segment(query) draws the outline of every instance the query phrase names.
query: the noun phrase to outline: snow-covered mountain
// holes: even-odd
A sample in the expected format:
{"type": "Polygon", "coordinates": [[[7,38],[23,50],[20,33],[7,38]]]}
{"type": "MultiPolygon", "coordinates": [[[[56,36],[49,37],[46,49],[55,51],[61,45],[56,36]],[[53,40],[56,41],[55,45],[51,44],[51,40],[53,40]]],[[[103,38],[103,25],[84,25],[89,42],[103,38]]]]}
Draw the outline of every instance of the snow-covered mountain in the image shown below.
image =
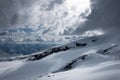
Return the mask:
{"type": "Polygon", "coordinates": [[[101,35],[100,36],[96,36],[90,37],[83,39],[79,39],[75,41],[68,43],[64,45],[53,47],[43,51],[30,55],[14,57],[7,59],[1,59],[0,66],[0,80],[120,80],[120,39],[118,36],[113,38],[108,37],[110,36],[101,35]]]}

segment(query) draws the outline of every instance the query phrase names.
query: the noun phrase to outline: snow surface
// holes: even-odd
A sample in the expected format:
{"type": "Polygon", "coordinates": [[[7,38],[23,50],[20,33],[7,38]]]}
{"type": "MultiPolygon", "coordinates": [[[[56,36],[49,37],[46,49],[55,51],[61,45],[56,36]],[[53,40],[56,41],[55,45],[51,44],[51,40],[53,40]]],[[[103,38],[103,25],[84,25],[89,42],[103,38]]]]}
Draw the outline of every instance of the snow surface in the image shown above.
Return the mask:
{"type": "MultiPolygon", "coordinates": [[[[37,60],[29,60],[31,59],[31,55],[24,58],[18,59],[20,60],[15,59],[11,61],[1,61],[0,64],[0,80],[120,80],[120,42],[118,37],[113,38],[109,38],[106,36],[94,36],[96,37],[91,37],[65,44],[58,47],[56,48],[62,48],[66,46],[70,48],[69,49],[64,51],[51,52],[51,51],[53,48],[51,48],[45,51],[50,53],[50,54],[41,58],[37,60]]],[[[36,54],[35,55],[43,54],[41,52],[36,54]]]]}

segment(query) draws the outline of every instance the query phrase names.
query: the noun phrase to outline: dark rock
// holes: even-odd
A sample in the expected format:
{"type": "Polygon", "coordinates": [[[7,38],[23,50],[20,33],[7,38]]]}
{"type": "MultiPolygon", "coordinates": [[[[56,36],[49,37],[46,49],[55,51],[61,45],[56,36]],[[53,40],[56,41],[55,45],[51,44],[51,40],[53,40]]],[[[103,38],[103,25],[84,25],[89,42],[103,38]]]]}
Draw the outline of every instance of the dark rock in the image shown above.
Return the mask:
{"type": "Polygon", "coordinates": [[[69,49],[71,49],[67,46],[66,46],[61,50],[65,51],[69,49]]]}
{"type": "Polygon", "coordinates": [[[98,40],[92,40],[92,42],[96,42],[98,40]]]}
{"type": "Polygon", "coordinates": [[[87,45],[87,43],[76,43],[76,46],[83,47],[87,45]]]}
{"type": "Polygon", "coordinates": [[[118,46],[116,45],[105,49],[101,49],[96,52],[104,55],[111,53],[109,51],[118,46]]]}
{"type": "Polygon", "coordinates": [[[72,69],[73,66],[76,62],[85,60],[87,56],[88,55],[83,55],[75,59],[71,62],[66,65],[66,66],[62,68],[57,71],[52,72],[54,73],[64,71],[66,71],[72,69]]]}

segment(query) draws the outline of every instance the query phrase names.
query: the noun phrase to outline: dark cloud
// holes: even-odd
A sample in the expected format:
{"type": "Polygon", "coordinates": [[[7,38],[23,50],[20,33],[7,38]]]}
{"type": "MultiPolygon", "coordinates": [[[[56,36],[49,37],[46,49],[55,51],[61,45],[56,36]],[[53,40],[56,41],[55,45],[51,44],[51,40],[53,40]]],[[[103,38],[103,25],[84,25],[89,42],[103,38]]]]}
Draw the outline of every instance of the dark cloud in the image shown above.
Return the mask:
{"type": "Polygon", "coordinates": [[[120,8],[119,10],[120,6],[120,0],[91,0],[93,3],[92,8],[93,6],[92,14],[88,16],[88,20],[85,24],[78,27],[74,33],[81,33],[87,30],[101,29],[105,32],[115,34],[115,33],[119,33],[120,31],[120,8]]]}
{"type": "Polygon", "coordinates": [[[14,14],[11,20],[10,24],[12,25],[16,24],[19,19],[19,15],[18,14],[14,14]]]}
{"type": "MultiPolygon", "coordinates": [[[[30,8],[34,5],[38,5],[42,6],[39,8],[47,11],[49,11],[48,12],[57,7],[57,5],[61,5],[66,0],[0,0],[0,32],[2,28],[14,27],[18,26],[29,25],[29,20],[33,19],[36,14],[32,15],[30,14],[28,14],[32,12],[32,9],[30,12],[29,8],[30,8]],[[21,12],[21,9],[23,13],[19,13],[21,12]],[[44,3],[46,4],[41,4],[44,3]]],[[[91,0],[92,4],[93,2],[92,8],[93,6],[92,13],[87,17],[88,21],[87,22],[81,25],[78,25],[78,28],[72,33],[75,34],[79,34],[85,31],[89,30],[102,29],[104,31],[109,33],[112,32],[112,34],[119,33],[120,27],[120,9],[119,11],[120,5],[120,0],[91,0]]],[[[70,34],[69,32],[72,30],[71,27],[65,30],[64,29],[64,34],[70,34]]],[[[63,12],[63,17],[69,15],[68,12],[63,12]]],[[[84,14],[80,14],[80,18],[82,16],[83,18],[86,17],[86,14],[82,13],[84,14]]],[[[47,33],[52,28],[48,29],[50,28],[46,29],[43,33],[47,33]]],[[[52,17],[47,12],[45,16],[47,16],[52,17]]],[[[88,10],[87,9],[85,13],[87,13],[88,10]]],[[[53,14],[52,16],[54,16],[53,14]]],[[[33,21],[35,21],[34,19],[33,21]]],[[[67,25],[66,23],[65,25],[67,25]]],[[[56,17],[57,19],[57,16],[56,17]]],[[[44,20],[44,17],[43,18],[44,20]]],[[[49,21],[49,18],[48,19],[49,21]]],[[[42,23],[42,20],[41,21],[42,23]]],[[[54,20],[53,21],[54,23],[54,20]]]]}
{"type": "Polygon", "coordinates": [[[0,28],[4,28],[12,26],[14,23],[15,25],[18,19],[18,15],[17,15],[20,9],[18,4],[17,6],[17,1],[19,0],[14,1],[16,0],[0,0],[0,28]]]}
{"type": "Polygon", "coordinates": [[[32,7],[34,6],[32,5],[36,5],[40,6],[45,5],[42,7],[47,9],[45,10],[52,10],[56,4],[58,5],[63,3],[63,0],[46,0],[46,2],[41,0],[0,0],[0,29],[5,28],[11,27],[22,26],[25,24],[28,24],[29,26],[29,18],[30,18],[35,15],[37,14],[32,15],[29,13],[32,13],[32,10],[29,9],[32,7]],[[43,4],[45,3],[49,2],[48,3],[50,4],[43,4]],[[20,13],[21,12],[23,13],[20,13]]]}
{"type": "Polygon", "coordinates": [[[7,32],[0,32],[0,36],[4,36],[7,35],[7,32]]]}
{"type": "Polygon", "coordinates": [[[48,6],[47,6],[46,10],[49,10],[54,9],[55,5],[59,5],[63,3],[65,1],[63,0],[53,0],[53,2],[52,0],[48,6]]]}

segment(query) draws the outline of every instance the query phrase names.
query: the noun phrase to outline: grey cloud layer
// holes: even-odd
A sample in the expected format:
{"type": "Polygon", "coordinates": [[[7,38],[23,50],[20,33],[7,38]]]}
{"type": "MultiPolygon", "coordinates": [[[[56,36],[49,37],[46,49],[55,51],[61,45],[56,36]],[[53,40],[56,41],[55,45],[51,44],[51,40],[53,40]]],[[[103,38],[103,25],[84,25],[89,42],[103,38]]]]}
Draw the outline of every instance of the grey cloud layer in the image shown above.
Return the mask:
{"type": "Polygon", "coordinates": [[[85,27],[80,28],[82,27],[78,27],[76,31],[75,32],[75,33],[79,33],[87,30],[100,29],[102,29],[104,32],[113,34],[118,33],[120,33],[120,0],[92,0],[93,4],[94,2],[93,7],[92,14],[88,16],[88,21],[85,23],[87,24],[81,25],[85,27]]]}
{"type": "Polygon", "coordinates": [[[31,3],[27,3],[32,1],[24,0],[0,0],[0,27],[9,27],[16,24],[19,24],[20,15],[19,14],[20,9],[26,7],[24,6],[29,6],[27,5],[31,3]]]}
{"type": "MultiPolygon", "coordinates": [[[[64,6],[60,10],[58,5],[62,5],[65,1],[66,0],[0,0],[0,29],[4,28],[20,26],[29,25],[29,24],[32,25],[40,23],[42,25],[43,23],[47,23],[42,27],[43,29],[45,25],[46,26],[50,25],[48,29],[48,27],[45,27],[45,31],[44,29],[43,33],[49,32],[49,30],[53,30],[54,29],[54,33],[55,32],[59,32],[60,28],[62,30],[63,34],[70,34],[70,33],[69,32],[75,27],[76,30],[73,32],[71,34],[77,34],[75,33],[79,34],[87,30],[100,29],[104,30],[105,32],[109,32],[118,33],[120,29],[120,9],[119,11],[120,5],[120,0],[90,0],[94,3],[93,6],[92,14],[87,17],[87,22],[84,24],[80,25],[79,22],[78,15],[77,17],[76,14],[72,13],[70,13],[74,15],[67,17],[69,18],[63,18],[59,20],[58,20],[59,18],[68,16],[69,14],[66,10],[68,9],[64,8],[64,6]],[[38,14],[34,14],[38,11],[34,9],[44,10],[42,11],[44,12],[40,11],[42,13],[38,14]],[[59,9],[58,11],[54,10],[54,9],[57,8],[59,9]],[[59,13],[57,12],[62,11],[63,8],[63,12],[59,13]],[[36,6],[36,8],[33,8],[33,6],[36,6]],[[44,13],[47,16],[43,16],[44,13]],[[60,16],[54,16],[55,14],[60,16]],[[40,7],[38,6],[35,5],[40,5],[40,7]],[[34,10],[33,12],[30,10],[34,10]],[[74,22],[74,21],[78,21],[78,22],[74,22]],[[55,11],[52,13],[53,10],[55,11]],[[37,18],[40,17],[41,19],[37,18]],[[57,31],[55,31],[55,30],[59,30],[57,31]],[[53,16],[55,17],[50,17],[53,16]],[[62,26],[64,25],[65,27],[62,26]],[[56,18],[56,22],[55,20],[56,18]],[[58,26],[59,24],[59,28],[58,26]],[[64,22],[61,22],[62,21],[64,22]],[[74,24],[75,23],[77,24],[74,24]],[[46,25],[47,24],[49,25],[46,25]],[[72,27],[69,27],[70,26],[72,27]]],[[[81,14],[79,15],[83,17],[81,18],[86,18],[86,14],[81,14]]],[[[86,10],[86,13],[89,13],[88,10],[86,10]]]]}
{"type": "Polygon", "coordinates": [[[49,3],[46,2],[48,1],[46,0],[41,1],[43,0],[0,0],[0,28],[10,27],[20,25],[21,27],[23,23],[23,25],[26,23],[30,16],[28,13],[33,11],[29,11],[29,9],[32,7],[32,6],[40,4],[42,6],[43,4],[43,8],[47,10],[53,9],[55,4],[62,4],[63,0],[49,0],[49,3]],[[44,4],[44,3],[48,3],[47,4],[47,6],[44,4]],[[27,13],[27,10],[30,12],[27,13]]]}

